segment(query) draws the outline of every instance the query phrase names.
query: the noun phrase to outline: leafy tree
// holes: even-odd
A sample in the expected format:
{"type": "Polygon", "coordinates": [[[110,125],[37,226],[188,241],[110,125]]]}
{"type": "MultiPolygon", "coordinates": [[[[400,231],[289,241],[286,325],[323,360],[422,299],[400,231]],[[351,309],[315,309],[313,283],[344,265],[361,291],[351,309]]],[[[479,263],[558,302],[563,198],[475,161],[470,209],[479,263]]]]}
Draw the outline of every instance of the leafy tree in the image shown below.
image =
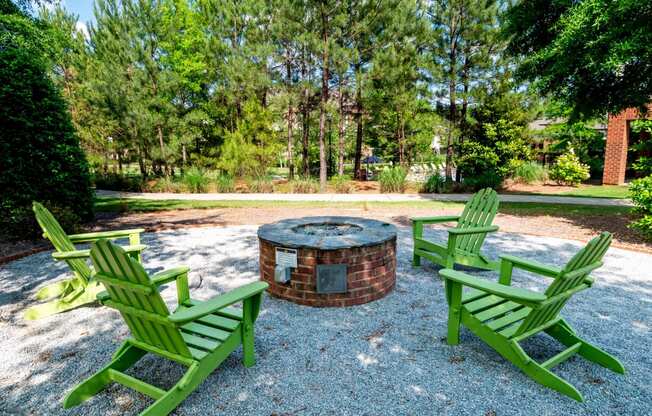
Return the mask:
{"type": "Polygon", "coordinates": [[[542,94],[550,94],[571,108],[573,117],[588,119],[604,116],[607,112],[615,114],[628,107],[643,107],[649,102],[652,90],[652,3],[638,0],[583,0],[579,1],[563,0],[521,0],[507,11],[505,31],[510,38],[509,52],[522,58],[518,74],[523,78],[532,82],[542,94]]]}
{"type": "Polygon", "coordinates": [[[522,93],[510,92],[493,92],[480,98],[481,104],[471,110],[469,122],[463,133],[467,139],[460,146],[459,150],[458,165],[466,183],[472,187],[499,186],[504,178],[511,175],[516,167],[531,157],[531,151],[528,130],[528,124],[532,117],[530,111],[521,107],[521,103],[525,101],[522,93]]]}
{"type": "Polygon", "coordinates": [[[42,201],[70,221],[63,221],[68,224],[93,218],[92,194],[87,163],[74,131],[65,101],[48,75],[47,42],[47,33],[41,30],[34,20],[19,13],[0,15],[0,119],[0,165],[4,168],[0,177],[0,206],[4,214],[0,219],[0,227],[4,232],[17,237],[35,236],[37,228],[30,207],[33,200],[42,201]]]}

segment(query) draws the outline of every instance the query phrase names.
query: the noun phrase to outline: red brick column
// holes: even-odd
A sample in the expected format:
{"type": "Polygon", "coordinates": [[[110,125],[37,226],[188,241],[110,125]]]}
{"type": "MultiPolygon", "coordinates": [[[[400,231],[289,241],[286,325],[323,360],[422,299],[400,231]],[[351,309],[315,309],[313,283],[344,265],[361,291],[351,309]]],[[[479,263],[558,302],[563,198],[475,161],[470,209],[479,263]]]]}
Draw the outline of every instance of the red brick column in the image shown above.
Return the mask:
{"type": "Polygon", "coordinates": [[[276,244],[259,238],[260,250],[260,269],[261,279],[270,284],[268,291],[272,296],[285,299],[299,304],[318,307],[337,307],[358,305],[382,298],[392,290],[395,284],[396,276],[396,238],[373,246],[348,248],[328,251],[304,248],[298,250],[297,257],[298,267],[291,273],[291,281],[287,284],[278,283],[274,279],[275,253],[276,244]],[[347,264],[347,293],[324,294],[316,293],[316,268],[317,264],[347,264]]]}
{"type": "MultiPolygon", "coordinates": [[[[629,134],[629,122],[640,117],[639,111],[634,108],[629,108],[617,115],[609,115],[603,175],[603,184],[611,184],[616,185],[625,183],[625,175],[627,160],[627,154],[629,134]]],[[[652,113],[652,105],[649,105],[650,113],[652,113]]]]}

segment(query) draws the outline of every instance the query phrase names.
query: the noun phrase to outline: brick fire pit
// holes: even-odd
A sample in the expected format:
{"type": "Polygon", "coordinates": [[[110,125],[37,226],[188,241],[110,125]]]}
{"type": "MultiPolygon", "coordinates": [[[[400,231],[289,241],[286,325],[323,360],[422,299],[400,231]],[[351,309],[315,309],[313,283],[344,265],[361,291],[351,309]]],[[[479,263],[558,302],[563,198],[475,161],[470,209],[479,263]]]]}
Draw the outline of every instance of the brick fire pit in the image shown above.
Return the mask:
{"type": "Polygon", "coordinates": [[[391,291],[395,283],[396,257],[396,228],[391,224],[363,218],[329,216],[282,220],[278,222],[261,226],[258,231],[260,247],[260,278],[270,284],[268,291],[273,296],[304,305],[322,307],[358,305],[381,298],[391,291]]]}

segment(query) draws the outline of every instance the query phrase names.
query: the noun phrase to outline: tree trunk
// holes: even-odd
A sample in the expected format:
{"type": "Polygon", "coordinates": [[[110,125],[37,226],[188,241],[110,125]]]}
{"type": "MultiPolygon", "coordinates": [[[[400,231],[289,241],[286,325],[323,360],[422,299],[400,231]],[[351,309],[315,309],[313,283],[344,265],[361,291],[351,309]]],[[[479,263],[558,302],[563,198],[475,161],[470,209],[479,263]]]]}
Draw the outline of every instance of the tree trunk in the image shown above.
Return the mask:
{"type": "Polygon", "coordinates": [[[362,116],[361,118],[362,112],[361,85],[361,78],[358,72],[361,69],[358,63],[356,70],[356,111],[355,115],[356,129],[356,140],[354,160],[354,178],[358,180],[362,180],[361,162],[362,154],[363,135],[362,116]]]}
{"type": "MultiPolygon", "coordinates": [[[[310,103],[309,90],[306,85],[303,90],[302,117],[302,169],[304,178],[308,178],[310,174],[309,157],[309,136],[310,118],[309,109],[310,103]]],[[[305,56],[305,47],[302,52],[302,60],[301,69],[302,79],[305,83],[307,76],[307,70],[305,56]]]]}
{"type": "Polygon", "coordinates": [[[327,176],[327,167],[325,143],[325,134],[326,108],[328,100],[329,88],[328,84],[329,78],[329,53],[328,46],[327,17],[322,5],[321,17],[322,31],[322,44],[323,48],[322,55],[322,78],[320,108],[319,131],[319,170],[320,192],[326,192],[327,176]]]}
{"type": "Polygon", "coordinates": [[[291,103],[288,108],[288,122],[287,120],[288,126],[287,132],[288,134],[287,150],[288,156],[288,166],[289,172],[288,179],[293,181],[294,177],[294,173],[293,144],[293,120],[294,116],[293,109],[291,103]]]}
{"type": "MultiPolygon", "coordinates": [[[[462,107],[460,113],[460,126],[461,134],[458,140],[460,146],[464,141],[464,136],[466,132],[466,120],[468,108],[469,75],[470,67],[469,51],[467,50],[465,53],[464,63],[462,73],[463,94],[462,101],[462,107]]],[[[456,168],[456,173],[455,182],[461,182],[461,170],[456,168]]]]}
{"type": "Polygon", "coordinates": [[[292,80],[291,73],[292,70],[289,49],[286,58],[286,80],[289,99],[287,121],[288,125],[287,134],[288,132],[287,154],[288,152],[288,168],[289,172],[288,177],[289,181],[294,179],[293,135],[294,112],[291,99],[291,93],[290,89],[292,80]]]}
{"type": "Polygon", "coordinates": [[[450,127],[448,132],[446,156],[446,161],[445,174],[447,180],[452,180],[452,165],[454,152],[453,143],[453,131],[455,126],[456,116],[456,49],[455,42],[451,43],[450,59],[449,82],[449,119],[450,127]]]}
{"type": "Polygon", "coordinates": [[[344,175],[344,164],[345,142],[345,123],[344,116],[345,118],[344,109],[344,96],[340,78],[340,83],[339,110],[339,119],[338,156],[338,175],[344,175]]]}

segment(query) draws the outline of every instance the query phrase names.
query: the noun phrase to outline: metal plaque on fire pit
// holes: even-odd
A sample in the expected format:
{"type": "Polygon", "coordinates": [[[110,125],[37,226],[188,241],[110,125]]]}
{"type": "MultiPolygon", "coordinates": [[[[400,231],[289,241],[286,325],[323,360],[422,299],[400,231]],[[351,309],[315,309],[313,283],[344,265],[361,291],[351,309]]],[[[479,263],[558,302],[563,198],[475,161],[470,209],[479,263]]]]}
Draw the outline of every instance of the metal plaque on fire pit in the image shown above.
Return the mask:
{"type": "Polygon", "coordinates": [[[317,265],[316,273],[317,277],[316,281],[317,285],[317,293],[345,293],[347,290],[347,268],[346,264],[336,264],[338,265],[329,264],[327,265],[317,265]]]}

